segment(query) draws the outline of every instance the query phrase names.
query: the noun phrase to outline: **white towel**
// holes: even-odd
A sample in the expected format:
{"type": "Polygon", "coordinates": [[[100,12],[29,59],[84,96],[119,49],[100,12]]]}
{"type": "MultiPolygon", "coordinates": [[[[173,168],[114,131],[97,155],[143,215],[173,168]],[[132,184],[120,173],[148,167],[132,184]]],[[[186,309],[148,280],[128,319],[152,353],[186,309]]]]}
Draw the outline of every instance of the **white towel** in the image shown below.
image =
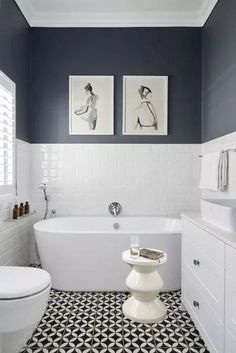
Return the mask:
{"type": "Polygon", "coordinates": [[[218,191],[224,191],[227,189],[228,185],[228,151],[222,151],[220,155],[220,157],[218,167],[218,191]]]}
{"type": "Polygon", "coordinates": [[[201,160],[202,164],[201,165],[201,174],[200,189],[207,189],[215,191],[226,191],[228,184],[228,152],[226,151],[219,152],[215,152],[204,155],[201,160]]]}

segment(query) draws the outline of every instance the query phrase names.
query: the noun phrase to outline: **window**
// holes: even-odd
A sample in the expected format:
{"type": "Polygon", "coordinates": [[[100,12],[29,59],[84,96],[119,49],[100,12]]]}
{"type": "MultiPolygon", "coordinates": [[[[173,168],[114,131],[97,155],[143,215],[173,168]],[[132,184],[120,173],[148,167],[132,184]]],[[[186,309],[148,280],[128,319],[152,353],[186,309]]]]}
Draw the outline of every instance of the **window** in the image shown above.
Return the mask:
{"type": "Polygon", "coordinates": [[[14,195],[15,191],[15,128],[15,86],[14,82],[9,79],[1,70],[0,73],[0,196],[14,195]]]}

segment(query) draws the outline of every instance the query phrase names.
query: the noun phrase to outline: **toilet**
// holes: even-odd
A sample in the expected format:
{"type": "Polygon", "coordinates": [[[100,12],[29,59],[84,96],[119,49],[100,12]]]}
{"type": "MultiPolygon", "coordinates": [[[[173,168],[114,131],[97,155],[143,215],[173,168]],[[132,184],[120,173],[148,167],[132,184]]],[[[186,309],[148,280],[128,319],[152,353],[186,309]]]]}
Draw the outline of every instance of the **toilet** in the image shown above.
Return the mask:
{"type": "Polygon", "coordinates": [[[0,353],[18,353],[24,346],[33,333],[41,319],[45,311],[51,287],[51,278],[48,272],[44,270],[36,268],[24,267],[0,266],[0,353]]]}

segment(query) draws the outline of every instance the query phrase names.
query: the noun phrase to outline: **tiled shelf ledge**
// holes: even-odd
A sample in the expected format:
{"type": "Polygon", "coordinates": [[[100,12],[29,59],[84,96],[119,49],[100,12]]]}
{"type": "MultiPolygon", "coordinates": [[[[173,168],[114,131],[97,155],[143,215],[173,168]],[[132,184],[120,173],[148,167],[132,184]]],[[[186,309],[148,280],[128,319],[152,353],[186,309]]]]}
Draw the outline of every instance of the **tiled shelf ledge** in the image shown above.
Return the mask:
{"type": "Polygon", "coordinates": [[[35,221],[35,214],[31,214],[16,220],[9,219],[0,223],[0,265],[22,266],[30,264],[30,250],[32,238],[33,230],[32,226],[35,221]]]}
{"type": "Polygon", "coordinates": [[[8,229],[12,228],[16,226],[18,227],[20,224],[24,224],[25,222],[32,221],[33,221],[35,217],[36,220],[36,214],[33,212],[28,215],[25,215],[20,217],[16,220],[10,218],[5,220],[1,222],[0,223],[0,232],[5,230],[8,229]]]}

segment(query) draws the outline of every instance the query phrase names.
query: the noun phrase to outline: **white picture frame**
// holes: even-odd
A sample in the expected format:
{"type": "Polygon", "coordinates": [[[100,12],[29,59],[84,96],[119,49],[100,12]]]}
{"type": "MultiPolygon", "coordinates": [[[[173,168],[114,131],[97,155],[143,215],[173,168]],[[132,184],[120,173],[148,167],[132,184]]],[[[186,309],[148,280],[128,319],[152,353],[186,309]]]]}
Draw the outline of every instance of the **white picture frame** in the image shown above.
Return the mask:
{"type": "Polygon", "coordinates": [[[123,135],[168,135],[168,76],[123,76],[123,135]]]}
{"type": "Polygon", "coordinates": [[[114,135],[114,76],[99,76],[69,75],[69,135],[114,135]]]}

